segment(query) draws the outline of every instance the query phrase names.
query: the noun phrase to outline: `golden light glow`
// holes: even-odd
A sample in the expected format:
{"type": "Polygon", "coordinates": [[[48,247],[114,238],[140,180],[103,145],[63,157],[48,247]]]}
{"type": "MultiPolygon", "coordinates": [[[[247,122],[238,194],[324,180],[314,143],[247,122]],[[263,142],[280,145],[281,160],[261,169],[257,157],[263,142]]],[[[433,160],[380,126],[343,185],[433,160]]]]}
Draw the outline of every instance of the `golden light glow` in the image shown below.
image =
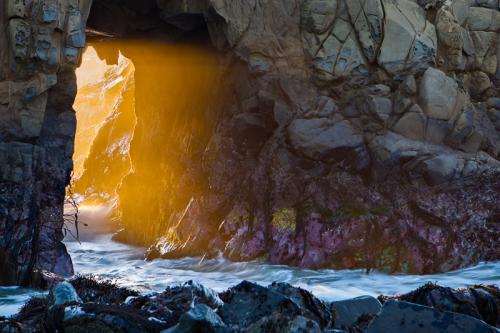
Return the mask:
{"type": "Polygon", "coordinates": [[[111,199],[114,195],[118,195],[120,222],[128,232],[125,237],[127,241],[144,244],[150,242],[158,236],[168,234],[177,213],[184,210],[194,192],[202,190],[202,185],[196,182],[197,175],[190,174],[194,163],[201,163],[202,154],[211,134],[218,106],[217,86],[222,71],[217,54],[205,45],[182,43],[169,44],[156,41],[132,40],[110,40],[94,44],[84,55],[82,66],[78,72],[79,92],[75,106],[78,122],[75,157],[76,190],[88,198],[111,199]]]}
{"type": "Polygon", "coordinates": [[[122,96],[124,91],[133,79],[133,65],[130,60],[120,56],[119,63],[115,65],[107,65],[105,60],[101,60],[93,46],[89,45],[83,55],[82,60],[82,64],[76,71],[78,88],[78,92],[74,103],[74,107],[77,117],[77,130],[75,140],[75,152],[73,157],[74,163],[74,176],[77,180],[84,174],[84,163],[88,156],[95,139],[108,117],[123,103],[122,96]]]}

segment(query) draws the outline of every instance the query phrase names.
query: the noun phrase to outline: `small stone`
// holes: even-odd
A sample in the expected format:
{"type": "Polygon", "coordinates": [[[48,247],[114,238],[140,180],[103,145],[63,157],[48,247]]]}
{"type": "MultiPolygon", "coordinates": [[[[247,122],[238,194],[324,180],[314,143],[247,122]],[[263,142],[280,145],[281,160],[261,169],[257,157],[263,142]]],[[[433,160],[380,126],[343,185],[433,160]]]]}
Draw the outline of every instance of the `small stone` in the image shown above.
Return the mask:
{"type": "Polygon", "coordinates": [[[373,117],[377,121],[386,124],[392,112],[393,107],[391,99],[385,97],[373,96],[367,96],[365,102],[365,108],[366,108],[365,112],[373,117]]]}

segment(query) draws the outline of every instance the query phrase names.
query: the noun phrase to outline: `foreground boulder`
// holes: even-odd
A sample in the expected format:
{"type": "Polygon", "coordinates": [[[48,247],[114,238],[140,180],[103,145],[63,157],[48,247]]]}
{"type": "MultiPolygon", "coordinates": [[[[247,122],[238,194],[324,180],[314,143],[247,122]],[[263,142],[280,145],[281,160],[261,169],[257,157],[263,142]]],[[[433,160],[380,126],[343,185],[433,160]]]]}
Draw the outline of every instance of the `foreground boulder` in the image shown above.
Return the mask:
{"type": "MultiPolygon", "coordinates": [[[[497,1],[331,0],[203,0],[134,1],[104,0],[46,0],[32,1],[2,0],[0,39],[0,246],[0,283],[33,285],[32,271],[40,269],[68,276],[73,273],[71,261],[62,243],[64,189],[71,177],[76,118],[72,107],[77,88],[74,72],[85,44],[85,24],[88,14],[94,31],[122,35],[160,32],[154,37],[177,35],[166,22],[185,30],[203,28],[209,32],[213,46],[221,52],[216,57],[225,69],[215,78],[200,74],[205,66],[186,66],[196,68],[182,97],[167,98],[171,71],[150,70],[157,60],[142,60],[147,52],[131,52],[128,38],[121,49],[103,50],[101,56],[113,64],[120,53],[134,62],[137,92],[134,110],[138,129],[130,132],[130,174],[99,191],[120,196],[121,239],[149,247],[156,256],[211,255],[219,251],[234,259],[251,260],[270,253],[271,262],[306,267],[375,268],[388,271],[419,273],[442,272],[483,261],[499,259],[497,217],[500,192],[498,183],[500,142],[498,129],[499,67],[499,9],[497,1]],[[272,218],[283,210],[296,210],[295,217],[283,226],[272,218]],[[224,101],[208,98],[196,104],[199,96],[226,95],[224,101]],[[161,166],[151,173],[151,163],[161,166]],[[162,84],[151,84],[151,76],[162,84]]],[[[103,156],[113,145],[95,145],[89,161],[109,162],[103,156]]],[[[101,175],[91,179],[108,179],[105,167],[85,169],[101,175]]],[[[98,137],[105,137],[113,116],[98,137]]]]}
{"type": "Polygon", "coordinates": [[[464,314],[480,319],[493,326],[500,326],[500,292],[496,286],[484,286],[480,285],[458,290],[429,283],[407,294],[395,297],[394,299],[422,305],[432,307],[441,311],[449,311],[464,314]]]}
{"type": "Polygon", "coordinates": [[[450,312],[442,312],[432,308],[406,302],[390,300],[385,303],[380,312],[366,329],[365,333],[408,333],[412,332],[443,333],[471,332],[478,333],[494,333],[498,331],[484,322],[469,316],[450,312]]]}
{"type": "Polygon", "coordinates": [[[332,312],[323,301],[317,298],[311,293],[301,288],[297,288],[285,283],[276,283],[276,282],[267,287],[271,290],[281,294],[291,299],[302,311],[303,316],[310,319],[319,324],[320,328],[328,328],[332,326],[333,322],[332,312]]]}
{"type": "MultiPolygon", "coordinates": [[[[168,324],[173,325],[178,322],[180,317],[195,307],[203,305],[215,310],[224,304],[215,292],[193,281],[189,281],[181,285],[169,287],[162,293],[151,295],[135,297],[129,299],[127,304],[135,308],[148,313],[153,317],[160,318],[168,324]]],[[[200,311],[205,312],[204,307],[200,307],[198,312],[193,314],[194,317],[200,316],[200,311]]]]}
{"type": "MultiPolygon", "coordinates": [[[[456,307],[460,299],[440,297],[436,294],[425,296],[426,286],[398,298],[433,299],[432,307],[383,297],[379,298],[385,303],[382,307],[376,299],[367,296],[327,304],[305,290],[283,283],[273,283],[268,288],[246,281],[218,295],[213,291],[193,282],[167,288],[164,292],[128,297],[125,301],[105,302],[112,295],[131,294],[136,292],[115,285],[107,281],[100,282],[86,276],[88,290],[82,289],[83,277],[78,277],[77,290],[68,282],[60,283],[52,289],[48,297],[31,299],[19,314],[10,319],[0,318],[0,333],[29,333],[52,332],[78,333],[82,332],[120,333],[321,333],[368,332],[372,333],[449,332],[472,333],[490,332],[497,333],[494,327],[477,318],[462,313],[440,310],[449,308],[464,312],[470,304],[465,300],[462,307],[456,307]],[[425,295],[419,298],[415,295],[425,295]]],[[[498,287],[487,287],[495,302],[499,301],[498,287]]],[[[467,295],[468,291],[446,290],[449,295],[467,295]]],[[[484,303],[484,299],[478,299],[481,305],[488,307],[492,305],[484,303]]],[[[441,292],[445,289],[433,288],[441,292]]]]}
{"type": "Polygon", "coordinates": [[[283,295],[256,284],[245,281],[221,294],[221,298],[225,304],[219,309],[219,314],[226,323],[235,329],[247,327],[264,317],[272,313],[282,313],[289,317],[293,317],[301,315],[301,310],[298,305],[290,299],[283,295]]]}
{"type": "Polygon", "coordinates": [[[363,296],[352,299],[331,302],[331,309],[335,316],[335,327],[339,329],[356,325],[362,316],[370,315],[372,316],[378,314],[382,306],[378,300],[370,296],[363,296]]]}
{"type": "Polygon", "coordinates": [[[181,316],[177,325],[169,329],[162,331],[162,333],[181,333],[185,332],[200,333],[228,333],[232,331],[226,326],[222,320],[211,308],[204,304],[201,304],[196,306],[181,316]]]}
{"type": "Polygon", "coordinates": [[[128,306],[110,305],[105,304],[85,303],[87,304],[72,305],[61,308],[48,317],[48,323],[49,328],[63,332],[115,332],[126,333],[157,332],[168,327],[166,323],[148,316],[147,312],[133,311],[128,306]]]}
{"type": "Polygon", "coordinates": [[[292,317],[278,313],[274,313],[271,315],[263,318],[252,324],[242,332],[249,333],[258,333],[262,332],[277,333],[320,333],[322,331],[318,324],[312,320],[309,319],[302,316],[298,316],[292,317]]]}

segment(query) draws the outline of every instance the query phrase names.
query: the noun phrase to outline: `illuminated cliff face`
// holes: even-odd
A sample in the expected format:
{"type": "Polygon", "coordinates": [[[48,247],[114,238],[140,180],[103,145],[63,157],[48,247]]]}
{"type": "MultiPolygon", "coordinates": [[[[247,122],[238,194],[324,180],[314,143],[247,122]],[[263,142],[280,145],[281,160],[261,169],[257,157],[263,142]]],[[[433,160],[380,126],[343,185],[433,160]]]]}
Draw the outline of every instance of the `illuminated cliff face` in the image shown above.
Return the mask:
{"type": "Polygon", "coordinates": [[[120,224],[127,231],[120,237],[130,242],[146,244],[175,224],[177,212],[183,211],[194,192],[201,191],[200,176],[193,174],[193,165],[201,163],[201,157],[213,129],[217,104],[216,86],[219,79],[220,68],[216,54],[205,47],[189,45],[128,40],[124,42],[114,40],[95,44],[85,52],[82,66],[78,72],[79,94],[75,103],[78,121],[75,155],[75,191],[90,199],[109,200],[117,196],[119,203],[120,224]]]}
{"type": "Polygon", "coordinates": [[[84,195],[86,204],[113,200],[116,196],[116,190],[123,177],[130,172],[131,164],[128,152],[136,122],[135,111],[135,104],[134,65],[130,60],[120,55],[116,65],[108,65],[105,60],[101,60],[96,51],[97,46],[88,46],[83,58],[82,66],[77,70],[78,86],[78,93],[74,106],[77,113],[77,128],[74,158],[75,167],[74,172],[74,192],[84,195]]]}

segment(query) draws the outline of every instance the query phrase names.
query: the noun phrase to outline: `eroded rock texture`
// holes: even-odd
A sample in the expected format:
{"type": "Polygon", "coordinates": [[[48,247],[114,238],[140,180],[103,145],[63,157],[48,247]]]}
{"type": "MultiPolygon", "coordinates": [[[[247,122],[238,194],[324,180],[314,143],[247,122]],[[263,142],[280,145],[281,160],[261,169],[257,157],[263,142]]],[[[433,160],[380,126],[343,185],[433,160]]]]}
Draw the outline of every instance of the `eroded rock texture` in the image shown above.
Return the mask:
{"type": "Polygon", "coordinates": [[[264,256],[274,263],[313,267],[373,267],[389,271],[422,272],[444,271],[485,260],[498,259],[500,182],[498,100],[500,15],[498,2],[477,1],[419,2],[410,0],[322,1],[257,0],[247,1],[211,0],[207,1],[159,1],[163,19],[187,29],[185,15],[203,16],[216,46],[222,50],[231,50],[248,68],[234,74],[239,84],[232,88],[233,96],[205,151],[199,181],[205,185],[203,191],[195,195],[150,253],[150,257],[210,254],[218,251],[235,260],[250,260],[264,256]]]}
{"type": "Polygon", "coordinates": [[[81,50],[85,45],[85,20],[91,2],[74,0],[7,0],[0,3],[0,268],[0,284],[31,284],[33,270],[42,269],[66,275],[73,274],[72,262],[62,242],[63,206],[66,186],[69,182],[72,168],[71,160],[76,122],[72,106],[76,91],[74,69],[78,64],[81,50]]]}

